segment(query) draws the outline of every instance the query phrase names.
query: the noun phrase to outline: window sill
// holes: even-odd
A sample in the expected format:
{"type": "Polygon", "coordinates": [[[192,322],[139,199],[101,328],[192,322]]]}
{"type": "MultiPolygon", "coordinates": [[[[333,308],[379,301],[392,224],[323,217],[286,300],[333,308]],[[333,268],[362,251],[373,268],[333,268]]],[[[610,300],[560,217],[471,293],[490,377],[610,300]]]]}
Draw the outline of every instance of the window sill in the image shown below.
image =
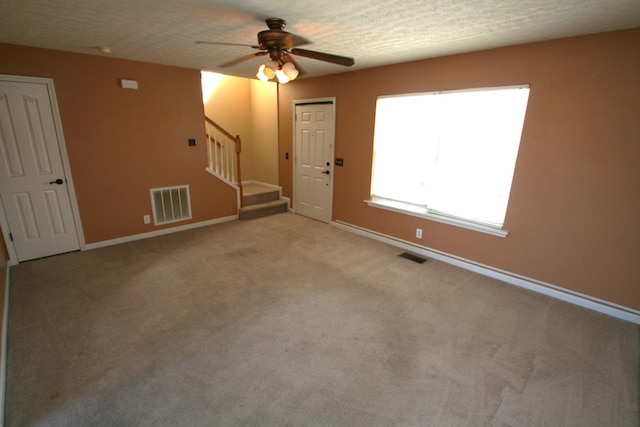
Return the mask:
{"type": "Polygon", "coordinates": [[[398,202],[383,200],[365,200],[364,202],[369,206],[387,210],[416,217],[443,223],[476,231],[504,238],[508,236],[509,232],[505,230],[493,227],[459,219],[436,214],[429,212],[425,209],[398,202]]]}

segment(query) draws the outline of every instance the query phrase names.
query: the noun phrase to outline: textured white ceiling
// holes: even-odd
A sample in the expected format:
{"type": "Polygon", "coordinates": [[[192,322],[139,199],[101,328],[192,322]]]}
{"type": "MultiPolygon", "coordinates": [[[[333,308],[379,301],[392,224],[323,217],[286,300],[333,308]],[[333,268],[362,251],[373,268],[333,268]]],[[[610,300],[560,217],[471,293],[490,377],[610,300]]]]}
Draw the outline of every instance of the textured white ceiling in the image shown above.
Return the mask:
{"type": "Polygon", "coordinates": [[[309,77],[464,52],[564,37],[629,28],[640,27],[640,0],[390,0],[382,1],[362,0],[159,0],[0,0],[0,42],[100,55],[99,46],[111,47],[113,57],[194,68],[253,78],[262,58],[255,58],[232,68],[219,68],[220,64],[254,52],[250,47],[195,44],[195,40],[255,44],[257,32],[267,28],[264,19],[279,16],[288,22],[286,30],[313,42],[303,48],[355,58],[355,65],[349,68],[304,58],[297,60],[309,77]]]}

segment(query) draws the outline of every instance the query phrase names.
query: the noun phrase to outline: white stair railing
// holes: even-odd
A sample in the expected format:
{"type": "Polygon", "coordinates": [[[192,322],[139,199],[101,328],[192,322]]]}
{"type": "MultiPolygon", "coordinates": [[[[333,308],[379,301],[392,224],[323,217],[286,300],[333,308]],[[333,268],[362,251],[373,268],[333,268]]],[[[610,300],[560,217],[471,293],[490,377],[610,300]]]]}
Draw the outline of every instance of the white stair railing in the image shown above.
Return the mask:
{"type": "Polygon", "coordinates": [[[205,126],[207,142],[208,170],[224,181],[233,186],[237,186],[239,190],[240,200],[242,204],[242,191],[240,167],[241,140],[239,135],[234,136],[217,124],[212,120],[205,116],[205,126]]]}

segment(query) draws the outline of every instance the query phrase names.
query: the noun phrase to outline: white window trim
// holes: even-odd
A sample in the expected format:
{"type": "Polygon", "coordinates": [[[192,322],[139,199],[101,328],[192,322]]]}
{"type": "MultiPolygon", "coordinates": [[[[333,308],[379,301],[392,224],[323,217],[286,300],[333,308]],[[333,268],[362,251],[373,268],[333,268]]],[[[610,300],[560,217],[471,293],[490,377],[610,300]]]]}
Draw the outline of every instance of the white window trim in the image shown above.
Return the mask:
{"type": "Polygon", "coordinates": [[[498,86],[488,86],[468,88],[447,90],[432,91],[422,92],[413,92],[397,94],[387,95],[381,95],[377,98],[386,98],[405,97],[409,96],[432,95],[437,95],[457,93],[483,91],[494,91],[506,89],[530,89],[531,85],[528,83],[521,84],[498,86]]]}
{"type": "Polygon", "coordinates": [[[435,213],[426,208],[405,203],[386,199],[377,198],[363,201],[369,206],[382,209],[442,223],[476,231],[504,238],[509,235],[509,231],[500,228],[474,222],[448,216],[435,213]]]}
{"type": "MultiPolygon", "coordinates": [[[[363,201],[369,206],[442,223],[484,233],[503,238],[507,237],[510,233],[502,228],[502,225],[495,224],[483,223],[454,216],[447,215],[430,209],[427,207],[385,198],[372,195],[370,200],[363,201]]],[[[530,89],[530,84],[506,85],[505,86],[450,90],[390,95],[377,97],[379,98],[386,98],[403,97],[417,95],[426,95],[447,94],[459,92],[471,92],[487,90],[516,89],[530,89]]]]}

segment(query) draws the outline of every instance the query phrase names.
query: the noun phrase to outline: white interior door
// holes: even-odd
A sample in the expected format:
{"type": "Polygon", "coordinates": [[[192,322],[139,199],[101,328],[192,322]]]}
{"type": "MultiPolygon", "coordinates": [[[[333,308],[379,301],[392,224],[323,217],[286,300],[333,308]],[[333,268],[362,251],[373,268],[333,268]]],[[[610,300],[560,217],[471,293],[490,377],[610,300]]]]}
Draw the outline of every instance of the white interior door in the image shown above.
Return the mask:
{"type": "Polygon", "coordinates": [[[295,133],[294,204],[296,213],[324,222],[330,222],[333,187],[332,164],[334,149],[334,103],[321,103],[299,104],[295,105],[295,133]]]}
{"type": "Polygon", "coordinates": [[[22,261],[77,250],[80,246],[62,161],[52,104],[55,100],[50,95],[48,84],[42,82],[20,81],[0,78],[0,195],[13,245],[18,261],[22,261]]]}

